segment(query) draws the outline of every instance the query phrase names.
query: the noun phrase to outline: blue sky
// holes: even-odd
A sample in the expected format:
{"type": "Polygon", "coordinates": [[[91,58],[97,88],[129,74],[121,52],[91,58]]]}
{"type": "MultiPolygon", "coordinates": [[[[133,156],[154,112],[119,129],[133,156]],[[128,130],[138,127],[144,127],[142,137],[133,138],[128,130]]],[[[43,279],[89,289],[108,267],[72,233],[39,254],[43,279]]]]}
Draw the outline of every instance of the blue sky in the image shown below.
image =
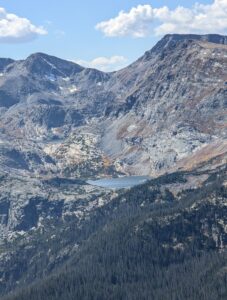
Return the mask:
{"type": "Polygon", "coordinates": [[[35,1],[27,0],[8,0],[0,2],[0,7],[4,8],[0,14],[0,39],[1,47],[0,56],[22,59],[35,52],[43,52],[91,66],[107,70],[118,68],[135,60],[154,45],[165,33],[172,32],[187,33],[191,32],[200,33],[227,33],[227,0],[199,0],[199,5],[195,6],[196,1],[190,0],[185,1],[165,0],[140,1],[134,0],[85,0],[81,1],[73,0],[44,0],[35,1]],[[5,19],[10,19],[9,25],[4,25],[5,19]],[[120,10],[125,12],[119,16],[120,10]],[[21,18],[27,18],[26,22],[21,18]],[[14,17],[9,17],[13,13],[14,17]],[[217,18],[222,21],[217,22],[217,18]]]}

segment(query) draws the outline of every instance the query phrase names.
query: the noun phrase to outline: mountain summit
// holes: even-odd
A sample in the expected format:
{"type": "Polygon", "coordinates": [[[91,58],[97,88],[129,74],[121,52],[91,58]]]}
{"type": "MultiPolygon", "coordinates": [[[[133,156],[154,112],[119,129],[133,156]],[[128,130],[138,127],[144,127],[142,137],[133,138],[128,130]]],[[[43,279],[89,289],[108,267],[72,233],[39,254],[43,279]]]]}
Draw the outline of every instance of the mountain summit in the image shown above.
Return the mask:
{"type": "Polygon", "coordinates": [[[56,76],[60,76],[67,77],[75,74],[82,71],[83,69],[84,68],[74,63],[69,61],[63,60],[59,58],[42,53],[36,53],[31,55],[24,61],[25,66],[26,66],[29,72],[34,73],[35,73],[41,76],[47,74],[51,74],[56,76]]]}
{"type": "Polygon", "coordinates": [[[174,41],[191,40],[195,40],[207,42],[211,43],[227,45],[227,36],[220,35],[216,34],[207,34],[203,35],[191,34],[168,34],[164,36],[164,38],[158,43],[165,41],[174,41]]]}

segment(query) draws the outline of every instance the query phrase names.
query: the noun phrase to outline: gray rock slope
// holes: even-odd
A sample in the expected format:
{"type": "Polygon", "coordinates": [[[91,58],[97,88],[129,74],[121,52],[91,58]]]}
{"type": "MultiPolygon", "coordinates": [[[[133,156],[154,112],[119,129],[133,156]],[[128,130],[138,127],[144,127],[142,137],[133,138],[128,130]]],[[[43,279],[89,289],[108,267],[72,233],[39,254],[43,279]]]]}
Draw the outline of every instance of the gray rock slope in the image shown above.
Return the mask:
{"type": "Polygon", "coordinates": [[[177,166],[178,162],[202,149],[217,143],[216,147],[222,145],[226,147],[226,141],[227,75],[227,55],[226,37],[213,35],[203,36],[195,36],[167,35],[150,51],[146,52],[144,56],[127,68],[114,74],[111,85],[115,85],[120,89],[119,82],[126,82],[122,103],[115,109],[110,109],[111,113],[115,112],[116,117],[107,128],[104,138],[103,146],[110,155],[120,158],[127,170],[134,172],[145,172],[153,174],[177,166]],[[112,137],[108,143],[108,135],[112,137]]]}
{"type": "Polygon", "coordinates": [[[109,165],[118,171],[133,174],[157,174],[165,172],[173,167],[177,168],[179,162],[200,150],[217,143],[217,147],[224,145],[226,136],[227,37],[217,35],[166,35],[156,46],[127,68],[113,73],[105,73],[92,69],[87,69],[68,61],[40,53],[33,54],[23,61],[1,60],[0,93],[0,128],[2,168],[13,167],[31,172],[46,173],[64,172],[62,164],[74,170],[80,162],[92,157],[91,164],[95,162],[91,153],[92,148],[97,154],[98,162],[90,169],[109,165]],[[85,151],[80,141],[75,143],[75,136],[90,145],[85,151]]]}
{"type": "Polygon", "coordinates": [[[216,35],[197,36],[193,35],[167,35],[153,48],[132,64],[118,72],[106,73],[93,69],[84,68],[74,63],[41,53],[33,54],[24,60],[16,61],[9,59],[0,59],[0,198],[0,244],[41,225],[42,218],[51,217],[51,212],[60,209],[62,215],[73,214],[80,216],[98,205],[102,205],[110,200],[109,192],[98,188],[92,188],[84,183],[89,178],[126,174],[157,175],[177,170],[189,170],[206,163],[207,168],[214,168],[226,163],[227,144],[226,140],[227,76],[227,37],[216,35]],[[68,184],[66,190],[61,188],[65,180],[79,180],[68,184]],[[60,182],[62,184],[58,187],[45,182],[60,182]]]}

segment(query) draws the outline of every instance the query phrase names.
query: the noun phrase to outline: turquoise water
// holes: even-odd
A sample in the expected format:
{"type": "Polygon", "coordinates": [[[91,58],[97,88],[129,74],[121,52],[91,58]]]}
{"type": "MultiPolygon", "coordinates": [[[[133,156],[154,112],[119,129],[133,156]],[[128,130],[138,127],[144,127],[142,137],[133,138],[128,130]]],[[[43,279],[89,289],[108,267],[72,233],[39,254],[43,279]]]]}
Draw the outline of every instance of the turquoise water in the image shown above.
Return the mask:
{"type": "Polygon", "coordinates": [[[151,177],[145,176],[125,176],[127,177],[111,178],[102,179],[94,180],[88,180],[87,183],[91,185],[97,186],[105,188],[114,189],[129,188],[137,185],[142,184],[151,179],[151,177]]]}

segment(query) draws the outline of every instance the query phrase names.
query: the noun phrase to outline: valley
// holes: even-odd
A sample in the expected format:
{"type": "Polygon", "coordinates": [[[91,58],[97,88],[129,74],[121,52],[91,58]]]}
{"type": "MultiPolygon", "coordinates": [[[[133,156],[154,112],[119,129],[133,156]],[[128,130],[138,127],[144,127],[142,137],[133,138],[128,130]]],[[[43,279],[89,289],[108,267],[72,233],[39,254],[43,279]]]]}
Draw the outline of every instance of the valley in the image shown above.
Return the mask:
{"type": "Polygon", "coordinates": [[[196,293],[201,300],[226,299],[226,270],[227,224],[226,220],[227,110],[227,37],[213,34],[203,35],[184,35],[172,34],[165,36],[150,50],[133,63],[117,72],[104,72],[42,53],[32,54],[24,60],[0,59],[0,290],[1,299],[16,300],[100,299],[147,300],[150,294],[158,299],[195,299],[196,293]],[[193,269],[194,279],[189,276],[193,269]],[[203,281],[207,284],[202,292],[203,281]],[[186,290],[183,281],[188,285],[186,290]]]}

